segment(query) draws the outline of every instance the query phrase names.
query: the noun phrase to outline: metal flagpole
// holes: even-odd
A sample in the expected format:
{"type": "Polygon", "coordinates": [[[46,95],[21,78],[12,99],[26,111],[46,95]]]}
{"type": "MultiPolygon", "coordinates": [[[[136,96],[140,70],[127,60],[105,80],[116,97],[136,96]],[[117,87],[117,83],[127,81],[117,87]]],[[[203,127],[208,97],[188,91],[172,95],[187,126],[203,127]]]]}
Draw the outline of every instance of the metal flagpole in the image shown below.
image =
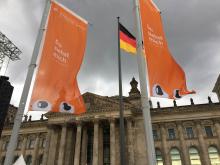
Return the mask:
{"type": "Polygon", "coordinates": [[[118,66],[119,70],[118,68],[119,74],[119,96],[120,112],[120,165],[126,165],[125,152],[125,142],[124,137],[125,139],[124,121],[123,103],[122,90],[122,78],[121,74],[122,76],[121,69],[121,61],[120,44],[120,20],[119,22],[120,17],[117,17],[118,21],[118,66]]]}
{"type": "Polygon", "coordinates": [[[142,46],[142,40],[143,42],[142,36],[142,32],[141,25],[139,4],[138,0],[134,0],[135,11],[136,19],[136,30],[137,36],[136,34],[137,42],[137,58],[139,74],[140,83],[141,95],[141,100],[143,115],[144,121],[145,135],[147,154],[148,162],[150,162],[146,164],[152,165],[156,165],[155,151],[154,144],[153,136],[152,131],[152,125],[150,112],[150,108],[148,95],[147,88],[147,81],[146,74],[148,73],[147,70],[147,65],[143,56],[142,55],[143,51],[142,46]]]}
{"type": "Polygon", "coordinates": [[[22,120],[25,107],[29,91],[33,75],[36,65],[36,61],[38,56],[40,47],[44,32],[50,7],[50,0],[46,0],[46,2],[42,18],[39,31],[38,34],[32,56],[28,71],[24,86],[19,106],[14,122],[12,133],[10,139],[9,145],[7,149],[5,163],[4,161],[4,165],[12,165],[12,164],[14,157],[14,153],[15,147],[16,149],[18,135],[22,120]]]}

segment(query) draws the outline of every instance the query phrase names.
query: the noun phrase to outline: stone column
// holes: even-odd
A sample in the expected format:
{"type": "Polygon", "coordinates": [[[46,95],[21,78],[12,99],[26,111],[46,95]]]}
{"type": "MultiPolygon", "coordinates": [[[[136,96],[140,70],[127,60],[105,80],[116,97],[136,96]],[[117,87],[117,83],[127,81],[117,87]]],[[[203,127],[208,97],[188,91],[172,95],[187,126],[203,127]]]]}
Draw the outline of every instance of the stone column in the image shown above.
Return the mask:
{"type": "Polygon", "coordinates": [[[51,137],[49,149],[49,153],[47,163],[49,165],[53,165],[57,164],[58,160],[58,156],[57,152],[59,151],[58,141],[58,137],[60,132],[60,128],[57,127],[59,126],[53,126],[51,137]]]}
{"type": "Polygon", "coordinates": [[[80,163],[80,157],[81,143],[82,128],[82,126],[80,122],[77,126],[76,141],[75,147],[74,160],[74,165],[79,165],[80,163]]]}
{"type": "Polygon", "coordinates": [[[65,149],[66,136],[67,130],[67,126],[65,123],[62,127],[61,135],[60,142],[59,150],[58,159],[58,165],[63,165],[64,163],[65,149]]]}
{"type": "Polygon", "coordinates": [[[215,119],[214,122],[215,129],[217,134],[219,146],[220,148],[220,126],[219,122],[220,120],[219,119],[215,119]]]}
{"type": "Polygon", "coordinates": [[[50,127],[47,128],[48,132],[46,138],[46,145],[44,149],[43,160],[43,165],[46,165],[47,163],[49,152],[51,138],[52,130],[52,128],[50,127]]]}
{"type": "Polygon", "coordinates": [[[2,137],[0,140],[0,157],[2,153],[3,138],[2,137]]]}
{"type": "MultiPolygon", "coordinates": [[[[120,135],[119,124],[117,124],[117,120],[116,118],[115,125],[115,144],[116,144],[114,148],[115,148],[115,165],[120,165],[120,141],[119,143],[120,135]]],[[[137,148],[139,148],[135,146],[135,150],[137,148]]]]}
{"type": "Polygon", "coordinates": [[[171,163],[170,156],[167,143],[167,132],[165,128],[164,123],[162,123],[161,122],[160,127],[162,142],[162,146],[163,154],[164,164],[166,165],[170,165],[171,163]]]}
{"type": "Polygon", "coordinates": [[[39,147],[39,138],[40,140],[39,135],[40,137],[39,133],[36,138],[34,148],[33,159],[32,164],[35,165],[37,164],[38,153],[39,147]]]}
{"type": "Polygon", "coordinates": [[[98,137],[99,133],[99,125],[98,121],[94,121],[94,132],[93,147],[93,165],[98,165],[98,159],[99,161],[98,157],[99,153],[98,155],[98,148],[99,144],[98,146],[99,139],[99,135],[98,137]]]}
{"type": "Polygon", "coordinates": [[[99,138],[98,143],[98,155],[99,153],[98,158],[98,164],[101,165],[103,164],[103,127],[101,126],[99,126],[99,131],[98,140],[99,138]]]}
{"type": "Polygon", "coordinates": [[[134,165],[134,153],[133,138],[133,132],[132,125],[132,121],[131,119],[127,119],[127,137],[128,153],[128,165],[134,165]]]}
{"type": "Polygon", "coordinates": [[[111,119],[110,122],[110,157],[111,165],[115,165],[116,163],[116,151],[115,144],[116,146],[115,132],[116,132],[115,125],[115,119],[111,119]]]}
{"type": "Polygon", "coordinates": [[[201,128],[201,124],[198,120],[196,123],[197,134],[199,142],[199,144],[201,148],[201,152],[200,156],[202,164],[205,165],[211,165],[208,155],[208,149],[207,149],[203,135],[202,126],[201,128]]]}
{"type": "Polygon", "coordinates": [[[85,125],[83,128],[82,142],[81,157],[81,165],[86,165],[87,161],[87,141],[88,143],[87,129],[85,125]]]}
{"type": "Polygon", "coordinates": [[[0,159],[2,156],[2,150],[3,140],[5,142],[1,136],[0,143],[0,159]]]}
{"type": "Polygon", "coordinates": [[[25,154],[27,142],[28,138],[27,135],[24,135],[24,137],[21,150],[21,154],[25,157],[25,154]]]}
{"type": "Polygon", "coordinates": [[[65,155],[64,164],[67,165],[73,164],[74,160],[74,153],[75,147],[72,146],[74,146],[73,143],[74,138],[73,137],[73,125],[71,124],[72,125],[68,125],[67,130],[66,140],[65,155]]]}
{"type": "Polygon", "coordinates": [[[136,118],[135,121],[135,133],[134,137],[135,145],[134,149],[135,157],[135,164],[140,165],[146,165],[147,160],[148,162],[147,153],[147,147],[145,138],[144,127],[144,122],[142,116],[140,118],[136,118]]]}
{"type": "Polygon", "coordinates": [[[184,133],[183,129],[182,124],[181,122],[177,122],[177,127],[179,135],[180,143],[180,147],[181,147],[180,151],[182,152],[183,160],[184,164],[186,165],[190,165],[189,153],[187,149],[186,143],[185,142],[184,133]]]}

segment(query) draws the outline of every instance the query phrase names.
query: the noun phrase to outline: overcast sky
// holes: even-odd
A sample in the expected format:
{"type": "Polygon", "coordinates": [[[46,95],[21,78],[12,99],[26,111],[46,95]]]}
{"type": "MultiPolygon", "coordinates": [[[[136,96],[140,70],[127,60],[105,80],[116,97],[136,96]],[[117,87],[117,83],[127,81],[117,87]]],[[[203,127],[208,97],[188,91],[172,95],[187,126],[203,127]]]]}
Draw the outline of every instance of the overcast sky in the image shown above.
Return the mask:
{"type": "MultiPolygon", "coordinates": [[[[211,92],[219,74],[220,66],[220,12],[219,8],[220,4],[220,0],[214,0],[210,1],[204,0],[154,0],[162,12],[163,24],[170,50],[176,60],[182,67],[186,73],[188,88],[196,90],[197,94],[188,96],[177,101],[178,104],[189,104],[189,99],[191,96],[196,104],[207,103],[207,97],[211,96],[213,101],[217,101],[216,95],[211,92]]],[[[85,56],[78,78],[81,93],[90,92],[102,95],[118,95],[118,81],[117,58],[117,16],[121,16],[121,21],[131,32],[135,34],[133,0],[58,0],[64,5],[86,19],[91,24],[89,27],[87,45],[85,56]]],[[[6,75],[9,76],[12,84],[15,88],[11,103],[18,106],[25,79],[27,73],[27,69],[32,53],[42,14],[45,0],[0,0],[0,30],[19,47],[22,52],[20,61],[10,62],[6,75]]],[[[129,83],[133,76],[139,81],[138,74],[136,57],[130,55],[122,52],[123,82],[123,94],[127,96],[130,89],[129,83]]],[[[157,101],[161,101],[161,106],[172,106],[172,101],[165,99],[152,98],[155,106],[157,101]]]]}

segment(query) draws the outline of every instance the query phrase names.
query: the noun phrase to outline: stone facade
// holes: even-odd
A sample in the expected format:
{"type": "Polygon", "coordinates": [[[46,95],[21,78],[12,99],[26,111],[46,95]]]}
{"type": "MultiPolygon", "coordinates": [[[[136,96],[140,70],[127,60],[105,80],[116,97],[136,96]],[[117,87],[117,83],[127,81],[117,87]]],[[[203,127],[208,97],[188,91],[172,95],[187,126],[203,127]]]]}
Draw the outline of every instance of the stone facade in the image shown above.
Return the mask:
{"type": "Polygon", "coordinates": [[[14,112],[17,112],[17,107],[16,107],[12,105],[9,106],[9,107],[5,121],[5,125],[8,125],[13,123],[14,121],[14,120],[16,113],[14,112]]]}
{"type": "MultiPolygon", "coordinates": [[[[38,165],[118,165],[120,164],[119,147],[119,107],[118,96],[110,97],[98,95],[86,92],[83,96],[87,107],[87,112],[78,116],[62,113],[50,113],[45,114],[46,119],[41,118],[38,122],[25,119],[20,130],[17,148],[15,152],[15,160],[21,153],[25,157],[27,164],[38,165]]],[[[174,107],[161,108],[158,103],[158,108],[151,109],[153,132],[157,161],[157,165],[215,165],[220,165],[219,155],[220,151],[220,103],[213,103],[209,97],[209,102],[206,104],[195,105],[191,99],[191,105],[185,106],[177,106],[174,101],[174,107]]],[[[137,89],[137,84],[133,78],[131,84],[132,88],[129,93],[129,97],[124,97],[125,134],[126,146],[126,155],[127,165],[147,165],[143,119],[140,107],[140,93],[137,89]]],[[[5,155],[12,127],[12,123],[8,122],[4,128],[0,142],[0,165],[4,160],[5,155]]]]}

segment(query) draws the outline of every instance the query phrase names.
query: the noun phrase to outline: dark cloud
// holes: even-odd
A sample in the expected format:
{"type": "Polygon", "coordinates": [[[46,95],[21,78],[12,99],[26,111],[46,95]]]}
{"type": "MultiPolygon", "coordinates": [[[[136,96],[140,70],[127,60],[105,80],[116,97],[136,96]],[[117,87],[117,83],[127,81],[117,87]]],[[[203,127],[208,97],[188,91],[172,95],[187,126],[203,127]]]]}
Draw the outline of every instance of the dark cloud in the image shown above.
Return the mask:
{"type": "MultiPolygon", "coordinates": [[[[207,96],[211,95],[216,102],[218,97],[211,93],[213,87],[219,73],[220,65],[220,60],[219,56],[220,52],[219,44],[220,40],[220,21],[219,17],[220,13],[219,9],[220,1],[216,0],[209,1],[205,0],[193,0],[189,1],[183,0],[154,0],[162,12],[163,24],[171,52],[177,61],[184,69],[186,73],[189,89],[195,89],[198,94],[193,96],[196,103],[207,102],[207,96]]],[[[116,95],[118,91],[117,44],[117,16],[121,16],[121,21],[133,34],[135,31],[133,5],[133,0],[126,1],[120,0],[58,0],[64,5],[72,10],[87,20],[91,25],[89,26],[87,46],[85,57],[82,68],[78,77],[80,88],[83,92],[89,91],[104,95],[116,95]]],[[[0,30],[5,30],[9,36],[13,39],[23,52],[22,56],[22,60],[16,63],[11,63],[8,72],[13,82],[18,89],[13,98],[12,102],[17,105],[19,95],[17,94],[21,91],[27,71],[27,67],[31,56],[42,13],[44,5],[44,0],[20,0],[13,5],[12,1],[0,1],[0,14],[8,18],[0,17],[0,30]]],[[[122,51],[123,85],[124,95],[127,95],[130,88],[130,80],[134,75],[138,80],[138,74],[136,58],[127,54],[122,51]]],[[[163,106],[172,105],[172,101],[168,101],[164,99],[153,99],[155,106],[157,100],[161,100],[163,106]]],[[[189,104],[189,95],[186,98],[178,101],[178,104],[189,104]]]]}

